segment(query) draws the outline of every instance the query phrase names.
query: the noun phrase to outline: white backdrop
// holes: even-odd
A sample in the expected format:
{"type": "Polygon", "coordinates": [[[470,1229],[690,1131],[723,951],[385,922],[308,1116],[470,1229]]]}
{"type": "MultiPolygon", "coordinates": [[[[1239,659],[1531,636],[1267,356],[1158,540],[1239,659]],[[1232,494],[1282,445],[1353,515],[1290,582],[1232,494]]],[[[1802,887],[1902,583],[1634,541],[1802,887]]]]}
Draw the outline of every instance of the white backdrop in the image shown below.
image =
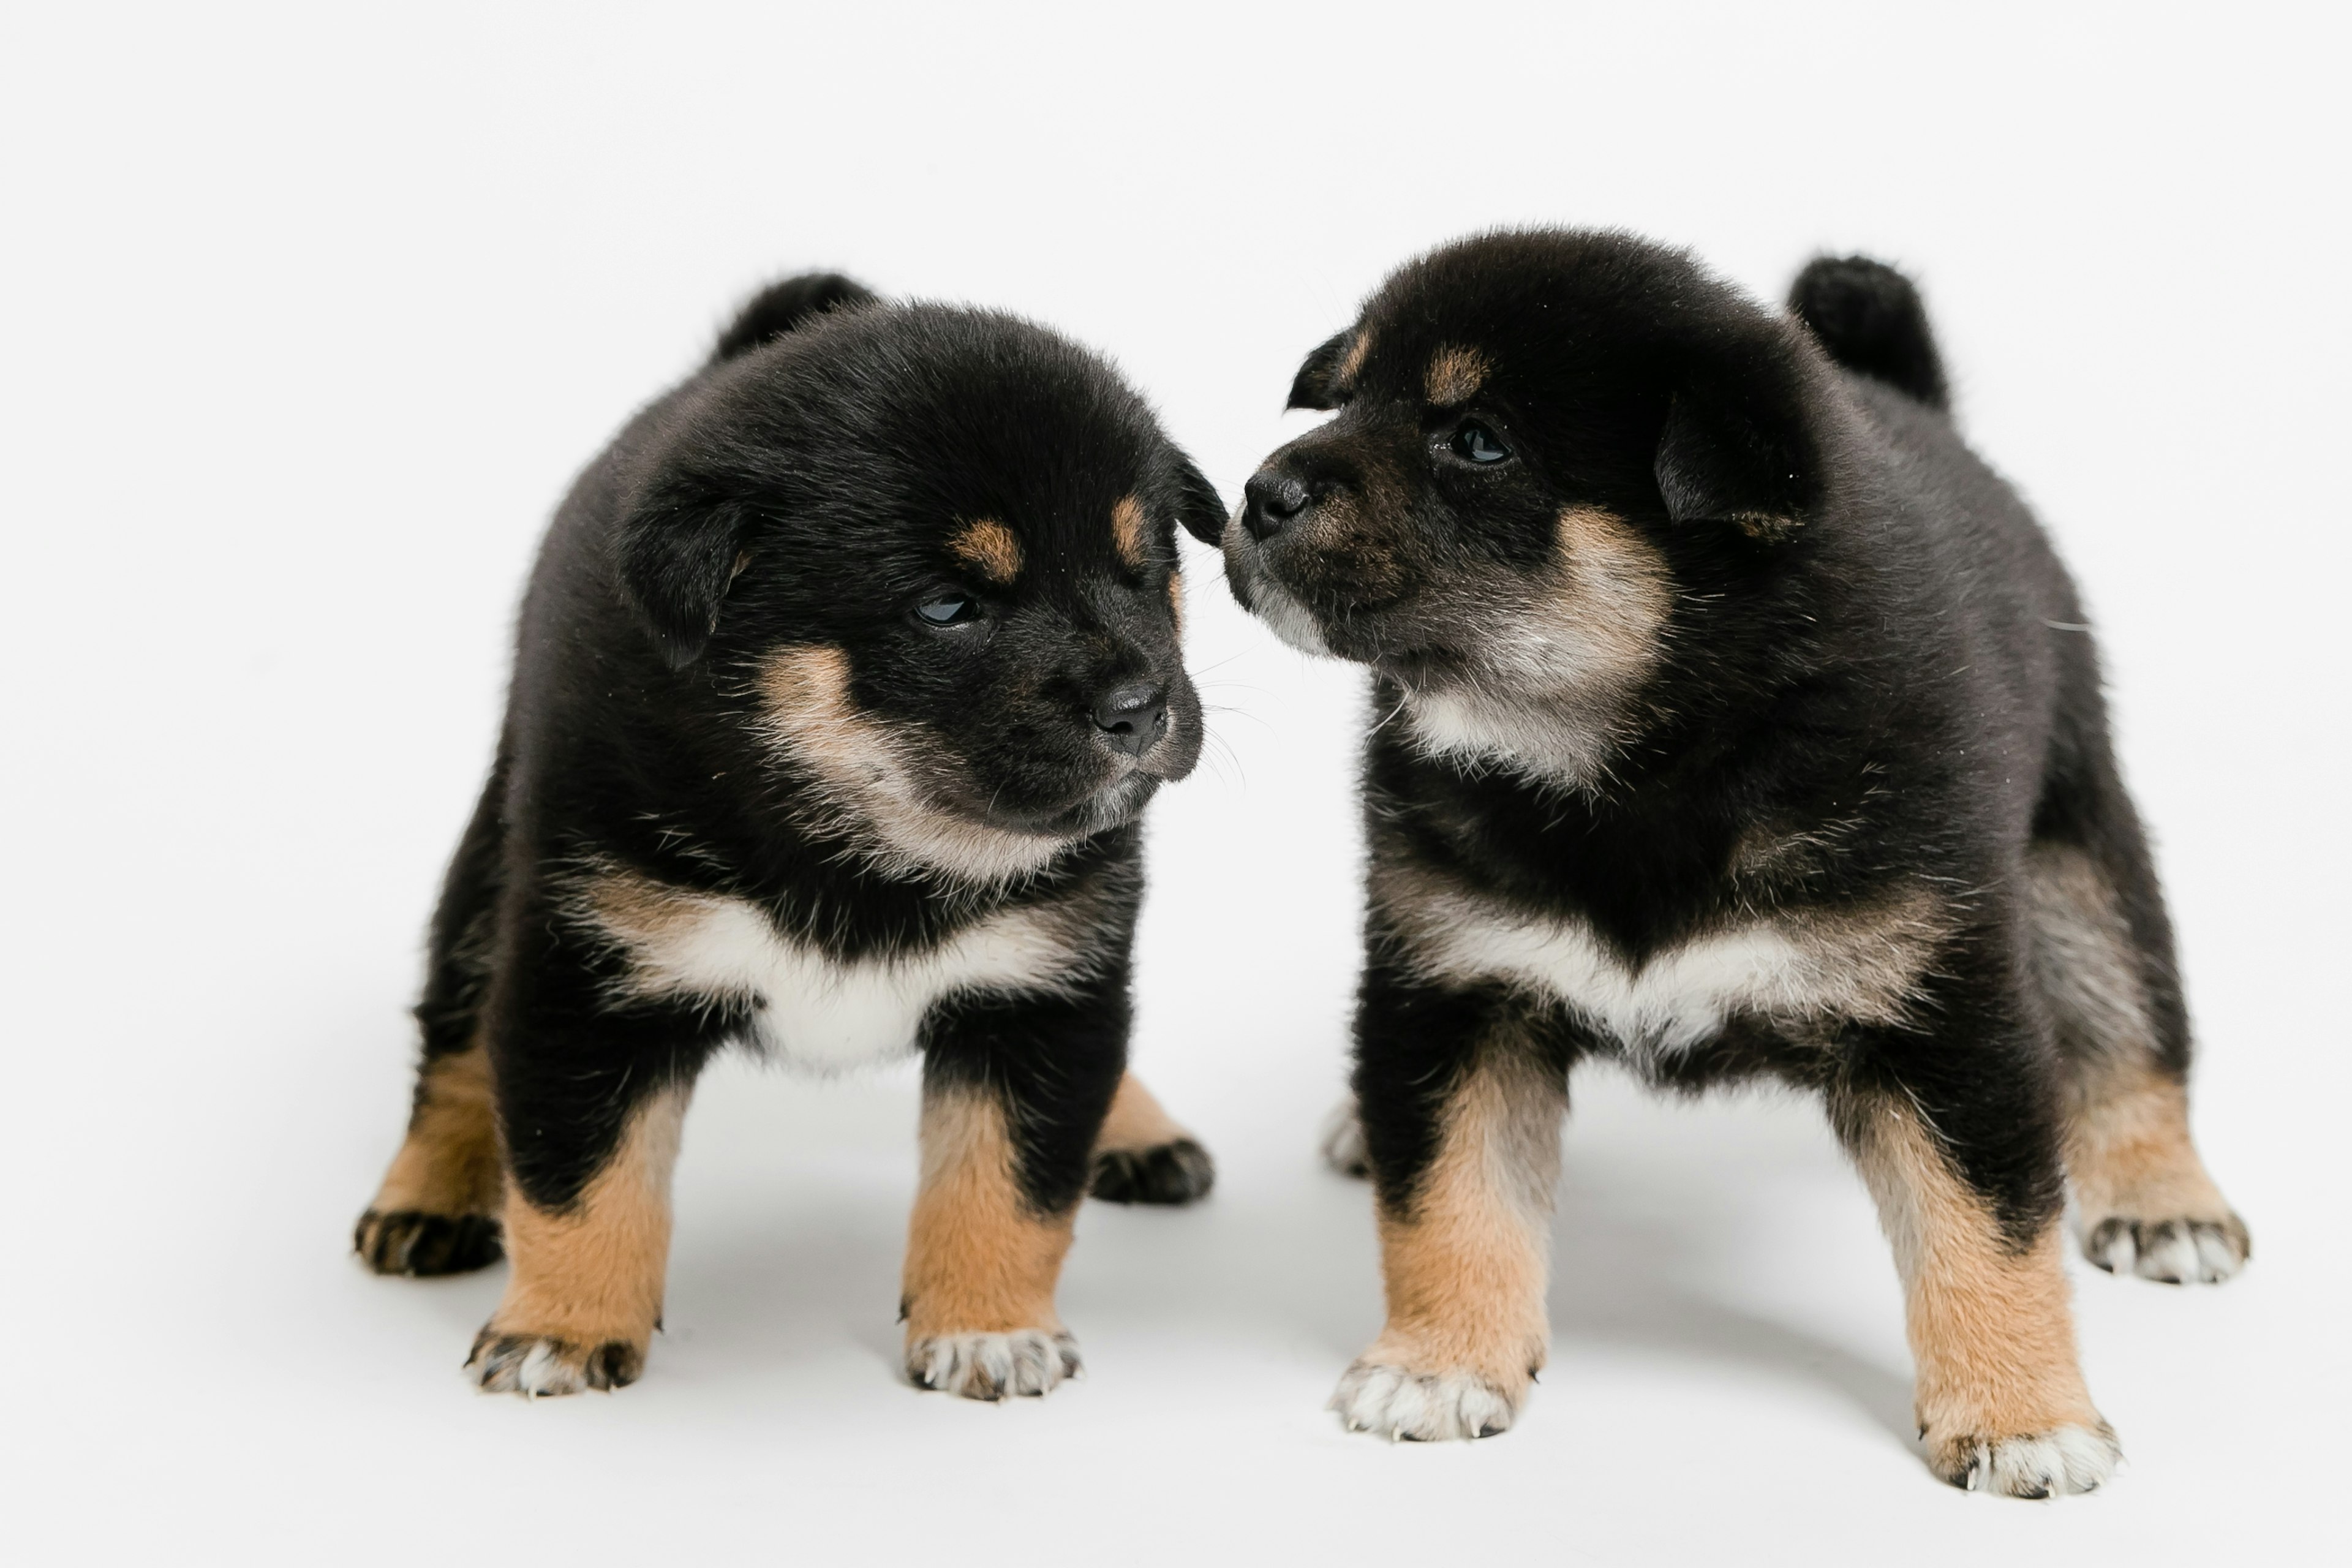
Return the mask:
{"type": "Polygon", "coordinates": [[[5,1329],[0,1538],[15,1562],[922,1561],[1754,1561],[2293,1560],[2310,1554],[2346,1449],[2343,952],[2347,334],[2341,12],[2015,8],[1517,6],[1391,8],[425,8],[14,7],[0,26],[0,399],[8,851],[5,1329]],[[490,746],[518,581],[559,491],[631,408],[693,364],[736,300],[781,271],[839,265],[882,289],[1027,310],[1116,355],[1229,496],[1292,425],[1277,414],[1294,365],[1397,260],[1465,229],[1520,220],[1617,224],[1686,244],[1766,295],[1818,247],[1862,247],[1912,268],[1929,295],[1971,433],[2044,510],[2103,625],[2126,764],[2165,857],[2202,1038],[2200,1141],[2258,1240],[2250,1273],[2210,1291],[2075,1275],[2086,1364],[2131,1464],[2101,1496],[2037,1507],[1948,1491],[1914,1454],[1897,1289],[1866,1201],[1807,1106],[1762,1097],[1660,1106],[1603,1074],[1580,1078],[1557,1237],[1554,1362],[1518,1429],[1492,1443],[1391,1449],[1339,1432],[1320,1401],[1380,1316],[1368,1194],[1316,1166],[1313,1128],[1339,1087],[1357,898],[1349,781],[1357,679],[1288,653],[1234,610],[1197,551],[1192,658],[1215,710],[1213,763],[1156,808],[1137,1056],[1150,1080],[1216,1151],[1222,1186],[1194,1213],[1086,1212],[1062,1297],[1091,1376],[1042,1402],[994,1409],[911,1393],[894,1374],[896,1267],[913,1170],[911,1071],[824,1087],[725,1066],[707,1079],[688,1131],[666,1333],[636,1388],[536,1406],[472,1394],[456,1369],[499,1282],[367,1278],[344,1240],[402,1127],[422,922],[490,746]]]}

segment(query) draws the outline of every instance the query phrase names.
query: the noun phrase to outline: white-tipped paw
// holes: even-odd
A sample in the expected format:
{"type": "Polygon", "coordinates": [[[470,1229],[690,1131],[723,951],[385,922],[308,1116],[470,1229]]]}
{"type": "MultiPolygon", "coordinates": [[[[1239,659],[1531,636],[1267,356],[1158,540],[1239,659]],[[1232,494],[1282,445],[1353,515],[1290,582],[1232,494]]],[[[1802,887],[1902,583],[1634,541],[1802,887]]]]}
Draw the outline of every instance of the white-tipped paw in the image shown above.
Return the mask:
{"type": "Polygon", "coordinates": [[[484,1392],[514,1392],[533,1397],[565,1395],[589,1390],[612,1391],[635,1381],[644,1367],[644,1347],[627,1340],[616,1339],[591,1346],[551,1336],[485,1328],[478,1337],[465,1368],[484,1392]]]}
{"type": "Polygon", "coordinates": [[[1081,1375],[1082,1365],[1076,1340],[1066,1331],[1023,1330],[1007,1332],[972,1332],[929,1336],[909,1342],[907,1358],[908,1374],[917,1386],[985,1401],[1044,1394],[1063,1381],[1081,1375]]]}
{"type": "Polygon", "coordinates": [[[2103,1424],[2096,1427],[2067,1426],[2039,1433],[2002,1438],[1953,1438],[1936,1445],[1935,1467],[1946,1480],[1965,1489],[2027,1499],[2040,1499],[2094,1491],[2113,1475],[2121,1459],[2121,1448],[2112,1431],[2103,1424]]]}
{"type": "Polygon", "coordinates": [[[1478,1374],[1464,1371],[1425,1373],[1390,1363],[1360,1359],[1345,1373],[1328,1404],[1349,1430],[1365,1432],[1394,1441],[1433,1441],[1486,1437],[1507,1431],[1515,1417],[1517,1398],[1478,1374]]]}
{"type": "Polygon", "coordinates": [[[2243,1222],[2232,1215],[2221,1219],[2137,1219],[2112,1215],[2086,1227],[2082,1243],[2086,1258],[2104,1270],[2168,1283],[2214,1283],[2228,1279],[2242,1268],[2250,1254],[2250,1238],[2243,1222]]]}

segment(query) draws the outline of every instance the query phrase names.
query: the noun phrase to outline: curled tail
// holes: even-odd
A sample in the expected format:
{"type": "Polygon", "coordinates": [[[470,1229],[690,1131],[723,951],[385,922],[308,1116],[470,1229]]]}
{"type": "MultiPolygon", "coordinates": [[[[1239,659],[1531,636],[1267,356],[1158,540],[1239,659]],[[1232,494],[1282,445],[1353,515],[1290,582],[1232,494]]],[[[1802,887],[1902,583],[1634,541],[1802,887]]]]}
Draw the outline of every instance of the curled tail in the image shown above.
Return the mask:
{"type": "Polygon", "coordinates": [[[1868,258],[1822,258],[1813,260],[1799,275],[1790,289],[1789,309],[1806,325],[1838,365],[1886,383],[1936,409],[1948,409],[1948,390],[1941,361],[1916,287],[1898,270],[1868,258]]]}
{"type": "Polygon", "coordinates": [[[863,306],[877,300],[873,292],[844,275],[830,273],[809,273],[771,284],[749,301],[719,336],[711,355],[713,363],[739,357],[803,325],[817,315],[832,310],[863,306]]]}

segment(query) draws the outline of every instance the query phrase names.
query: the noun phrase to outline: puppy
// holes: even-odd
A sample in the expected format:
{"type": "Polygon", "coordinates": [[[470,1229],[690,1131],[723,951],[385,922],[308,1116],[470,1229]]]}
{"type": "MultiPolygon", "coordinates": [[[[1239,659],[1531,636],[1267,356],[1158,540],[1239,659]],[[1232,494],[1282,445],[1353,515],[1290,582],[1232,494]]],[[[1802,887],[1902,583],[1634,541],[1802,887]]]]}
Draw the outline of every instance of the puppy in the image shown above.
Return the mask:
{"type": "Polygon", "coordinates": [[[817,275],[776,285],[744,310],[702,370],[635,417],[578,480],[556,517],[524,599],[509,708],[488,784],[457,850],[432,929],[420,1070],[407,1139],[355,1233],[360,1257],[383,1274],[444,1274],[512,1259],[505,1298],[474,1345],[467,1369],[483,1388],[550,1395],[635,1379],[662,1312],[672,1164],[696,1073],[730,1042],[821,1073],[922,1051],[921,1177],[903,1275],[907,1367],[917,1384],[982,1399],[1045,1393],[1080,1365],[1053,1300],[1080,1195],[1181,1205],[1210,1190],[1211,1161],[1125,1070],[1132,935],[1143,883],[1139,815],[1157,789],[1192,769],[1202,742],[1201,705],[1180,661],[1176,525],[1222,522],[1219,498],[1107,363],[1031,323],[977,310],[884,304],[846,279],[817,275]]]}
{"type": "Polygon", "coordinates": [[[1569,1068],[1601,1055],[1679,1090],[1764,1075],[1817,1090],[1878,1205],[1906,1288],[1919,1419],[1935,1471],[1953,1482],[2024,1497],[2095,1488],[2119,1453],[2077,1370],[2058,1226],[2071,1175],[2086,1252],[2101,1267],[2172,1281],[2225,1279],[2245,1261],[2249,1238],[2190,1146],[2185,1086],[2190,1039],[2158,879],[2109,743],[2094,645],[2077,596],[2032,516],[1959,439],[1918,298],[1902,276],[1865,260],[1816,262],[1797,281],[1790,317],[1767,313],[1680,254],[1612,234],[1524,231],[1464,241],[1405,267],[1303,364],[1290,403],[1337,416],[1267,459],[1222,537],[1233,591],[1291,643],[1370,667],[1375,712],[1363,762],[1370,910],[1354,1040],[1360,1127],[1333,1140],[1335,1163],[1367,1164],[1376,1182],[1389,1323],[1333,1399],[1348,1426],[1398,1438],[1482,1437],[1508,1426],[1546,1351],[1547,1236],[1569,1068]]]}

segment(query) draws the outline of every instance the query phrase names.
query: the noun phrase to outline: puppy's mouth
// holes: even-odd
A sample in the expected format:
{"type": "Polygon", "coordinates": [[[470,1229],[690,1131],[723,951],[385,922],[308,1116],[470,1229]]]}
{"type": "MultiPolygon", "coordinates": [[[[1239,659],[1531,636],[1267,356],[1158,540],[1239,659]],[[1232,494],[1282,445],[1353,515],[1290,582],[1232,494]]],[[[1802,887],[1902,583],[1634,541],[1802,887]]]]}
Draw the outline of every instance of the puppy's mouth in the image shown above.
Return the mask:
{"type": "Polygon", "coordinates": [[[1057,807],[1019,809],[995,805],[983,815],[988,825],[1003,830],[1037,837],[1076,839],[1124,825],[1139,816],[1159,788],[1162,779],[1139,767],[1093,788],[1070,804],[1057,807]]]}

